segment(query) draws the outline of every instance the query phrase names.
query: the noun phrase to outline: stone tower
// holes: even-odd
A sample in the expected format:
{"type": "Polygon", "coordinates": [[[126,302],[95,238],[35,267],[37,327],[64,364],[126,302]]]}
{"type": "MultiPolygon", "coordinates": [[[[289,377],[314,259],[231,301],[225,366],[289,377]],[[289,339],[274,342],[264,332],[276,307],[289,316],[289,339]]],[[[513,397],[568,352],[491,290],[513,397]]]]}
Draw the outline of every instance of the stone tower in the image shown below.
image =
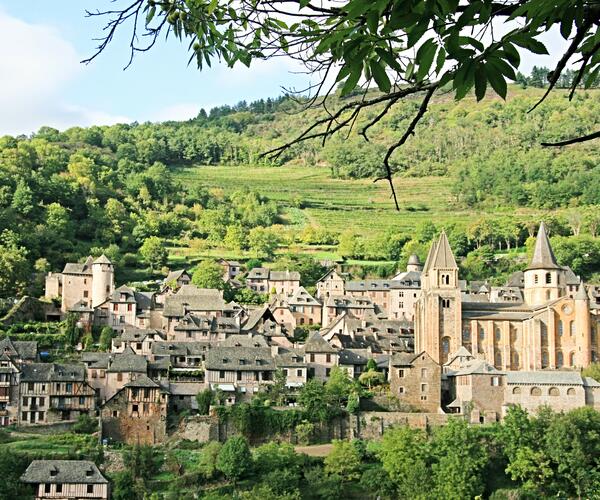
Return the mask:
{"type": "Polygon", "coordinates": [[[544,222],[541,222],[535,245],[532,261],[524,273],[524,298],[527,305],[532,306],[537,306],[560,297],[565,294],[565,273],[562,267],[558,265],[549,242],[544,222]]]}
{"type": "Polygon", "coordinates": [[[462,344],[461,339],[461,295],[458,279],[458,267],[446,235],[443,230],[437,241],[432,245],[422,272],[421,281],[421,293],[416,303],[415,318],[415,352],[426,351],[437,363],[445,363],[451,353],[457,351],[462,344]]]}
{"type": "Polygon", "coordinates": [[[104,255],[102,255],[92,263],[92,307],[96,307],[104,302],[109,295],[114,291],[114,269],[112,264],[108,258],[104,255]]]}
{"type": "Polygon", "coordinates": [[[586,367],[592,362],[591,349],[591,324],[589,300],[582,280],[574,297],[575,317],[575,327],[576,343],[579,344],[575,355],[574,364],[578,367],[586,367]]]}

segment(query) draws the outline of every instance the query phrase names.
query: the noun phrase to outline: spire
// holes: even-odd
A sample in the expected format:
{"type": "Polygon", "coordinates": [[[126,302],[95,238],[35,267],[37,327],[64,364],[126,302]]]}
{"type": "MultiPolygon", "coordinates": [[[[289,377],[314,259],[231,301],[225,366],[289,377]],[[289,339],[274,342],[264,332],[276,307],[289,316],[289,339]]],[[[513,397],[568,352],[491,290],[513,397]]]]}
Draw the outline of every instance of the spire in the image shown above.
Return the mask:
{"type": "Polygon", "coordinates": [[[441,268],[445,269],[458,267],[447,238],[445,231],[442,230],[437,244],[431,256],[431,260],[430,264],[431,268],[441,268]]]}
{"type": "Polygon", "coordinates": [[[583,300],[587,301],[588,300],[588,296],[585,290],[585,285],[584,287],[583,281],[581,281],[577,292],[574,297],[575,300],[583,300]]]}
{"type": "Polygon", "coordinates": [[[535,245],[533,257],[528,269],[528,270],[541,269],[561,269],[557,262],[551,247],[546,230],[544,222],[543,221],[540,225],[535,245]]]}
{"type": "Polygon", "coordinates": [[[428,272],[431,266],[432,260],[432,256],[435,252],[438,244],[438,240],[434,240],[429,250],[425,263],[423,270],[424,274],[428,272]]]}

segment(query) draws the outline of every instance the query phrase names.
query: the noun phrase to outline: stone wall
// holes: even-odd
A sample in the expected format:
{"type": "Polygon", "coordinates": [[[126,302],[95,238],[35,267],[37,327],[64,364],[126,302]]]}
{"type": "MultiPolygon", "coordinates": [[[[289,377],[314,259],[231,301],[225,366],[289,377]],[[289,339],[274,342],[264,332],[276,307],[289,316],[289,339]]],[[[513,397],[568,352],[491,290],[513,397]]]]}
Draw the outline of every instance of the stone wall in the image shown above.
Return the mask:
{"type": "MultiPolygon", "coordinates": [[[[316,424],[312,442],[329,442],[334,439],[351,439],[355,438],[368,439],[375,439],[381,437],[386,429],[395,425],[407,425],[414,428],[423,428],[445,424],[449,416],[445,414],[427,413],[381,412],[361,412],[358,416],[354,415],[345,416],[323,424],[316,424]]],[[[209,416],[192,416],[184,419],[173,437],[177,439],[195,440],[203,443],[215,440],[223,442],[238,433],[237,429],[229,422],[220,423],[216,415],[209,416]]],[[[282,435],[269,435],[251,439],[252,445],[273,440],[298,444],[298,440],[295,432],[291,431],[282,435]]]]}

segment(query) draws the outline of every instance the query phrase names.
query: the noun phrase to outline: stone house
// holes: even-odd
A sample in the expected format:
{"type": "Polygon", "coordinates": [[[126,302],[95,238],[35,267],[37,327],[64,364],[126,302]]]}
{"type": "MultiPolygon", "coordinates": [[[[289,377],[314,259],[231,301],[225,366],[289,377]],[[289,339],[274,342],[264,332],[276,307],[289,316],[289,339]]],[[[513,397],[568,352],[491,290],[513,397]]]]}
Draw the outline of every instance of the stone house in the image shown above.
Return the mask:
{"type": "Polygon", "coordinates": [[[289,325],[290,329],[292,330],[299,326],[320,324],[322,317],[322,304],[308,293],[304,287],[299,287],[294,294],[288,296],[280,295],[274,296],[269,307],[272,311],[278,323],[289,325]]]}
{"type": "Polygon", "coordinates": [[[110,496],[109,483],[93,462],[81,460],[33,460],[19,480],[33,486],[36,500],[55,499],[59,500],[68,499],[108,500],[110,496]]]}
{"type": "Polygon", "coordinates": [[[153,293],[147,292],[138,292],[129,287],[123,285],[112,293],[110,297],[95,308],[95,324],[109,326],[118,332],[122,332],[126,329],[131,328],[144,328],[157,327],[161,326],[157,313],[153,308],[154,304],[153,293]]]}
{"type": "Polygon", "coordinates": [[[324,301],[329,297],[335,295],[345,295],[345,281],[335,269],[330,269],[327,273],[320,277],[316,283],[317,293],[316,291],[317,298],[324,301]]]}
{"type": "Polygon", "coordinates": [[[203,289],[199,288],[194,285],[184,285],[176,293],[166,297],[162,313],[163,317],[163,326],[167,333],[169,340],[175,333],[175,326],[187,315],[192,313],[196,316],[215,317],[219,318],[223,316],[223,311],[225,308],[225,302],[221,291],[214,289],[203,289]]]}
{"type": "Polygon", "coordinates": [[[579,372],[573,371],[564,371],[551,370],[547,371],[515,371],[507,372],[504,399],[505,406],[518,405],[530,412],[536,412],[540,406],[547,405],[556,411],[566,411],[585,406],[589,403],[596,408],[600,408],[600,385],[593,381],[582,378],[579,372]]]}
{"type": "Polygon", "coordinates": [[[19,381],[20,373],[19,366],[5,353],[0,353],[0,427],[4,427],[18,423],[19,405],[19,381]]]}
{"type": "Polygon", "coordinates": [[[185,285],[191,284],[191,276],[186,269],[170,271],[164,281],[163,289],[167,288],[170,290],[176,290],[185,285]]]}
{"type": "Polygon", "coordinates": [[[66,263],[62,273],[49,273],[46,278],[45,297],[50,298],[61,298],[61,311],[64,313],[72,309],[77,303],[81,303],[87,307],[93,308],[104,302],[114,289],[114,272],[113,265],[107,257],[103,255],[95,260],[90,256],[83,264],[75,263],[66,263]]]}
{"type": "Polygon", "coordinates": [[[207,352],[205,364],[206,380],[212,389],[220,389],[230,394],[237,393],[244,400],[250,399],[259,389],[261,385],[272,383],[276,366],[269,347],[263,342],[259,342],[254,339],[249,339],[253,341],[253,346],[249,347],[247,342],[243,343],[236,341],[234,345],[229,344],[214,348],[207,352]]]}
{"type": "Polygon", "coordinates": [[[391,393],[402,402],[419,409],[432,413],[441,411],[441,367],[425,352],[419,353],[396,353],[389,357],[389,380],[391,393]]]}
{"type": "Polygon", "coordinates": [[[166,424],[169,399],[168,391],[164,389],[145,375],[137,375],[102,405],[101,411],[102,437],[115,441],[131,444],[155,444],[163,442],[166,437],[166,424]]]}
{"type": "Polygon", "coordinates": [[[152,347],[155,342],[159,342],[165,340],[164,334],[161,330],[155,329],[131,328],[126,328],[120,336],[112,339],[112,344],[111,351],[117,353],[130,349],[136,354],[142,356],[149,356],[152,352],[152,347]]]}
{"type": "Polygon", "coordinates": [[[292,349],[288,349],[278,346],[272,346],[272,352],[277,370],[282,370],[286,378],[286,386],[290,388],[297,388],[302,386],[306,383],[308,374],[308,368],[303,355],[299,350],[292,349]]]}
{"type": "Polygon", "coordinates": [[[373,358],[373,354],[370,348],[358,349],[354,348],[342,349],[338,351],[339,359],[339,366],[347,370],[348,374],[351,378],[358,378],[362,372],[366,371],[366,366],[369,359],[373,358]]]}
{"type": "Polygon", "coordinates": [[[177,322],[172,328],[172,333],[168,333],[168,340],[180,342],[202,342],[208,345],[214,345],[232,335],[239,334],[240,330],[238,319],[233,317],[196,315],[195,313],[188,313],[177,322]]]}
{"type": "Polygon", "coordinates": [[[7,356],[17,365],[39,361],[38,350],[38,346],[36,341],[22,341],[12,340],[9,338],[0,339],[0,355],[3,354],[7,356]]]}
{"type": "Polygon", "coordinates": [[[326,341],[322,337],[319,332],[313,332],[306,341],[303,349],[308,369],[308,378],[315,378],[323,381],[327,380],[333,367],[338,365],[339,358],[338,351],[334,348],[326,341]]]}
{"type": "Polygon", "coordinates": [[[343,313],[348,313],[357,318],[362,319],[375,313],[375,306],[369,297],[357,297],[349,295],[335,295],[327,298],[324,304],[323,311],[322,326],[327,327],[331,321],[343,313]]]}
{"type": "Polygon", "coordinates": [[[95,412],[95,390],[87,383],[84,365],[48,363],[32,363],[22,365],[19,384],[20,402],[20,407],[18,423],[22,426],[49,424],[65,421],[74,421],[82,414],[87,414],[95,412]]]}
{"type": "Polygon", "coordinates": [[[98,400],[102,402],[110,398],[126,384],[135,378],[141,375],[147,375],[148,371],[148,361],[146,357],[135,354],[131,348],[127,347],[123,352],[111,353],[89,353],[84,356],[83,360],[86,366],[87,374],[87,379],[96,392],[98,400]]]}
{"type": "Polygon", "coordinates": [[[187,381],[197,383],[204,383],[204,361],[208,352],[210,345],[200,342],[161,342],[154,344],[152,354],[152,361],[159,361],[163,360],[169,362],[169,380],[183,382],[187,381]]]}
{"type": "Polygon", "coordinates": [[[506,374],[498,370],[484,360],[471,358],[463,362],[457,370],[445,370],[448,381],[450,402],[446,405],[451,410],[469,416],[472,423],[483,423],[499,421],[502,417],[506,379],[506,374]]]}
{"type": "Polygon", "coordinates": [[[272,293],[286,295],[292,295],[300,286],[300,273],[293,271],[274,271],[267,268],[260,267],[251,269],[246,278],[246,286],[256,292],[264,294],[270,294],[272,293]]]}
{"type": "Polygon", "coordinates": [[[228,282],[235,279],[241,272],[241,267],[242,267],[240,263],[236,261],[231,261],[223,259],[219,259],[217,262],[222,266],[223,270],[223,281],[228,282]]]}

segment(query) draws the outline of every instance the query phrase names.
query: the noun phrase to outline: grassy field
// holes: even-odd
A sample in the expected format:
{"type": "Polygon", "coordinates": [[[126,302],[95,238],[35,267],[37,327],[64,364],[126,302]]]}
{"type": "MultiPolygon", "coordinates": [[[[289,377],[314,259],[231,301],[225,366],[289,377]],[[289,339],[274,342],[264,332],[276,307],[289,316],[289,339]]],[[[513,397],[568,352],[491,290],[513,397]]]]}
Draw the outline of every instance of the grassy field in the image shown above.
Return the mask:
{"type": "MultiPolygon", "coordinates": [[[[287,223],[303,225],[312,224],[340,232],[350,229],[366,237],[382,233],[389,229],[401,232],[410,232],[421,222],[430,220],[439,225],[458,223],[467,224],[476,217],[486,214],[480,210],[469,210],[456,204],[450,191],[449,179],[444,177],[398,178],[394,181],[401,207],[399,212],[394,209],[389,187],[385,182],[374,183],[370,180],[350,180],[334,179],[329,176],[329,169],[325,167],[267,167],[198,166],[172,169],[176,178],[185,185],[199,183],[208,188],[219,189],[228,193],[246,186],[286,206],[283,216],[287,223]],[[296,201],[301,201],[302,209],[295,208],[296,201]]],[[[511,211],[505,215],[516,214],[511,211]]]]}

